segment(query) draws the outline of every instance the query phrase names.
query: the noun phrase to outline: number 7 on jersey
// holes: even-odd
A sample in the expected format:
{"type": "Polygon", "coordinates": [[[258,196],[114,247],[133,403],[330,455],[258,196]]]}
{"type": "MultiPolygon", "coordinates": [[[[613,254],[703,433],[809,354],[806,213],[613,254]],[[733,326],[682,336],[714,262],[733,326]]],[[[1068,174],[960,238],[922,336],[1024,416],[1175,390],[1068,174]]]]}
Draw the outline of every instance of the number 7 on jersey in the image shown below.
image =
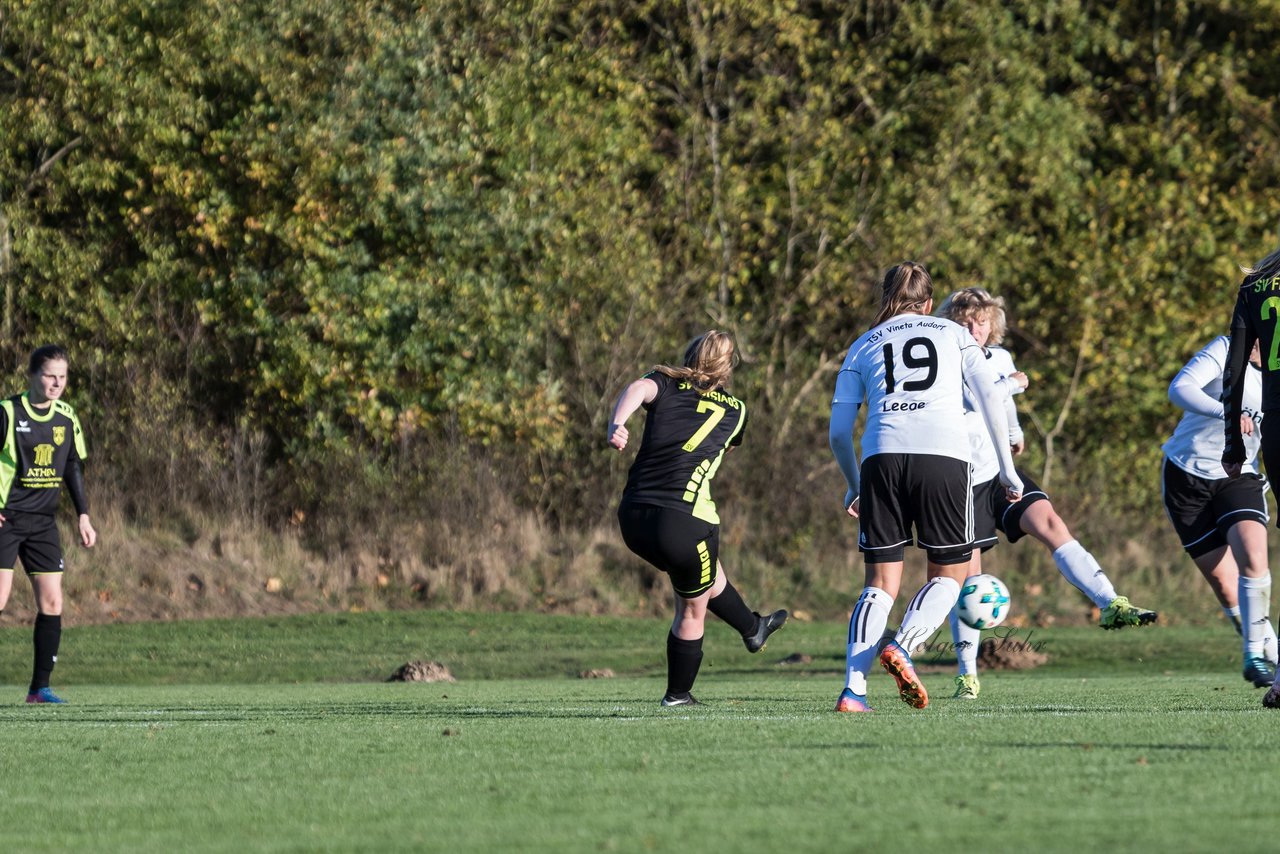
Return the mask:
{"type": "Polygon", "coordinates": [[[709,400],[700,400],[697,406],[697,413],[711,412],[707,419],[682,447],[683,451],[690,452],[694,451],[725,415],[725,408],[709,400]]]}

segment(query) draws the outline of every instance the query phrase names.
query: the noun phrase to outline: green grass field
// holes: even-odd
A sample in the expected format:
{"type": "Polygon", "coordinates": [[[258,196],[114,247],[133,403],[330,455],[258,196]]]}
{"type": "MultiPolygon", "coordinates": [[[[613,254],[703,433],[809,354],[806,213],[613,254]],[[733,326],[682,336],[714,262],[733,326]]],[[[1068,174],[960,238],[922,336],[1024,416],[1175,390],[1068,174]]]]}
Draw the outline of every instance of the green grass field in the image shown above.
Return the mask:
{"type": "Polygon", "coordinates": [[[663,625],[660,621],[413,612],[68,629],[55,683],[74,705],[32,708],[19,703],[29,660],[29,629],[0,629],[0,725],[7,736],[0,758],[0,790],[5,808],[0,851],[481,850],[633,851],[714,848],[720,850],[1074,850],[1091,845],[1116,850],[1267,850],[1275,827],[1271,778],[1280,758],[1280,715],[1266,711],[1237,673],[1235,637],[1223,626],[1105,633],[1092,628],[1037,630],[1052,660],[1037,671],[985,674],[980,701],[950,702],[950,673],[940,669],[924,678],[936,700],[923,712],[902,706],[883,674],[871,681],[877,715],[839,716],[830,711],[841,684],[843,625],[791,624],[758,656],[748,656],[724,626],[713,626],[697,691],[705,707],[660,710],[663,625]],[[415,657],[445,661],[458,683],[388,684],[378,680],[415,657]],[[587,667],[611,667],[618,678],[582,680],[573,675],[587,667]],[[814,657],[802,666],[777,663],[797,651],[814,657]]]}

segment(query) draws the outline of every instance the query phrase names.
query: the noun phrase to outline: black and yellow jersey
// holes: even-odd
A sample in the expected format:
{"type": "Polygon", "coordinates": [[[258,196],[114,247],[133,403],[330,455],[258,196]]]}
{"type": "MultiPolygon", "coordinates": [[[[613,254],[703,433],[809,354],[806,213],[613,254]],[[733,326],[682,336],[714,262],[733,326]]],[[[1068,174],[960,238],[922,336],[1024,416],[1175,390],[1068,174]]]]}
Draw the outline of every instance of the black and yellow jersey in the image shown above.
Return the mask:
{"type": "Polygon", "coordinates": [[[1265,415],[1280,410],[1280,279],[1280,273],[1271,272],[1248,274],[1239,289],[1230,332],[1230,345],[1222,381],[1226,441],[1222,461],[1226,463],[1244,463],[1246,456],[1246,447],[1241,436],[1240,419],[1242,411],[1246,372],[1250,352],[1255,341],[1259,343],[1262,369],[1262,389],[1261,410],[1265,415]]]}
{"type": "Polygon", "coordinates": [[[645,405],[647,414],[643,438],[623,494],[623,501],[684,510],[705,521],[718,525],[719,519],[709,487],[728,448],[740,444],[747,417],[746,403],[720,389],[699,392],[690,382],[672,378],[656,371],[645,376],[657,384],[659,390],[653,401],[645,405]]]}
{"type": "Polygon", "coordinates": [[[70,491],[78,512],[87,513],[80,477],[80,461],[88,457],[81,425],[72,406],[58,399],[44,410],[34,407],[25,393],[0,401],[0,437],[4,438],[0,451],[0,509],[55,515],[64,478],[68,480],[70,491]]]}

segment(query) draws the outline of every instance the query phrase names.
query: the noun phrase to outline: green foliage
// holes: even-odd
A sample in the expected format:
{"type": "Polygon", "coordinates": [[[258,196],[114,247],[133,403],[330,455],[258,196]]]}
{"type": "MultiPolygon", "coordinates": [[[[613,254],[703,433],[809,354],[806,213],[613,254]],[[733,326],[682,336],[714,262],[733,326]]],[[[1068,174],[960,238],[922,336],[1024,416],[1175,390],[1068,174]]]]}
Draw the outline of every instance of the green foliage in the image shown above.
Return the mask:
{"type": "Polygon", "coordinates": [[[844,535],[832,506],[842,492],[826,451],[825,418],[835,365],[874,312],[876,273],[907,256],[928,262],[941,291],[980,282],[1011,301],[1011,347],[1033,380],[1026,397],[1034,466],[1054,479],[1073,467],[1116,505],[1152,513],[1151,490],[1134,487],[1133,462],[1151,469],[1175,416],[1164,385],[1194,349],[1224,329],[1237,269],[1275,247],[1272,188],[1280,165],[1275,115],[1280,8],[1273,3],[885,2],[582,2],[455,0],[425,5],[374,0],[319,6],[299,0],[180,3],[101,2],[13,3],[0,12],[0,275],[5,301],[2,358],[11,365],[48,338],[71,342],[85,420],[110,459],[162,388],[217,443],[264,435],[282,496],[305,505],[331,488],[321,472],[331,454],[396,469],[423,443],[454,441],[502,465],[525,504],[571,525],[600,520],[616,494],[625,462],[601,452],[604,414],[621,385],[710,325],[734,331],[746,357],[735,387],[754,407],[747,451],[726,469],[724,497],[757,522],[742,544],[780,563],[844,535]]]}

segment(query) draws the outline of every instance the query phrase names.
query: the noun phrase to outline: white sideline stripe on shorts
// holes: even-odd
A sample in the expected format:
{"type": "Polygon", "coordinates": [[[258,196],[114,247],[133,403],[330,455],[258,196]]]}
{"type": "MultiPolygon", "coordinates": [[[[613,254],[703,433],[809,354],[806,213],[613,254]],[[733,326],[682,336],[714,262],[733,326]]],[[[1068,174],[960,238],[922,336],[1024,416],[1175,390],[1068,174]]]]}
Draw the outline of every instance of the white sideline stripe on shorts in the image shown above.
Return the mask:
{"type": "Polygon", "coordinates": [[[1228,512],[1217,518],[1216,523],[1221,524],[1223,520],[1233,515],[1246,514],[1250,514],[1255,516],[1262,515],[1264,524],[1269,521],[1269,514],[1264,510],[1260,510],[1256,508],[1243,508],[1228,512]]]}
{"type": "Polygon", "coordinates": [[[1024,493],[1018,502],[1010,504],[1002,514],[1000,524],[1006,527],[1007,517],[1008,513],[1016,506],[1026,499],[1030,497],[1038,495],[1043,496],[1046,500],[1050,500],[1048,495],[1042,490],[1035,490],[1028,493],[1024,493]]]}

